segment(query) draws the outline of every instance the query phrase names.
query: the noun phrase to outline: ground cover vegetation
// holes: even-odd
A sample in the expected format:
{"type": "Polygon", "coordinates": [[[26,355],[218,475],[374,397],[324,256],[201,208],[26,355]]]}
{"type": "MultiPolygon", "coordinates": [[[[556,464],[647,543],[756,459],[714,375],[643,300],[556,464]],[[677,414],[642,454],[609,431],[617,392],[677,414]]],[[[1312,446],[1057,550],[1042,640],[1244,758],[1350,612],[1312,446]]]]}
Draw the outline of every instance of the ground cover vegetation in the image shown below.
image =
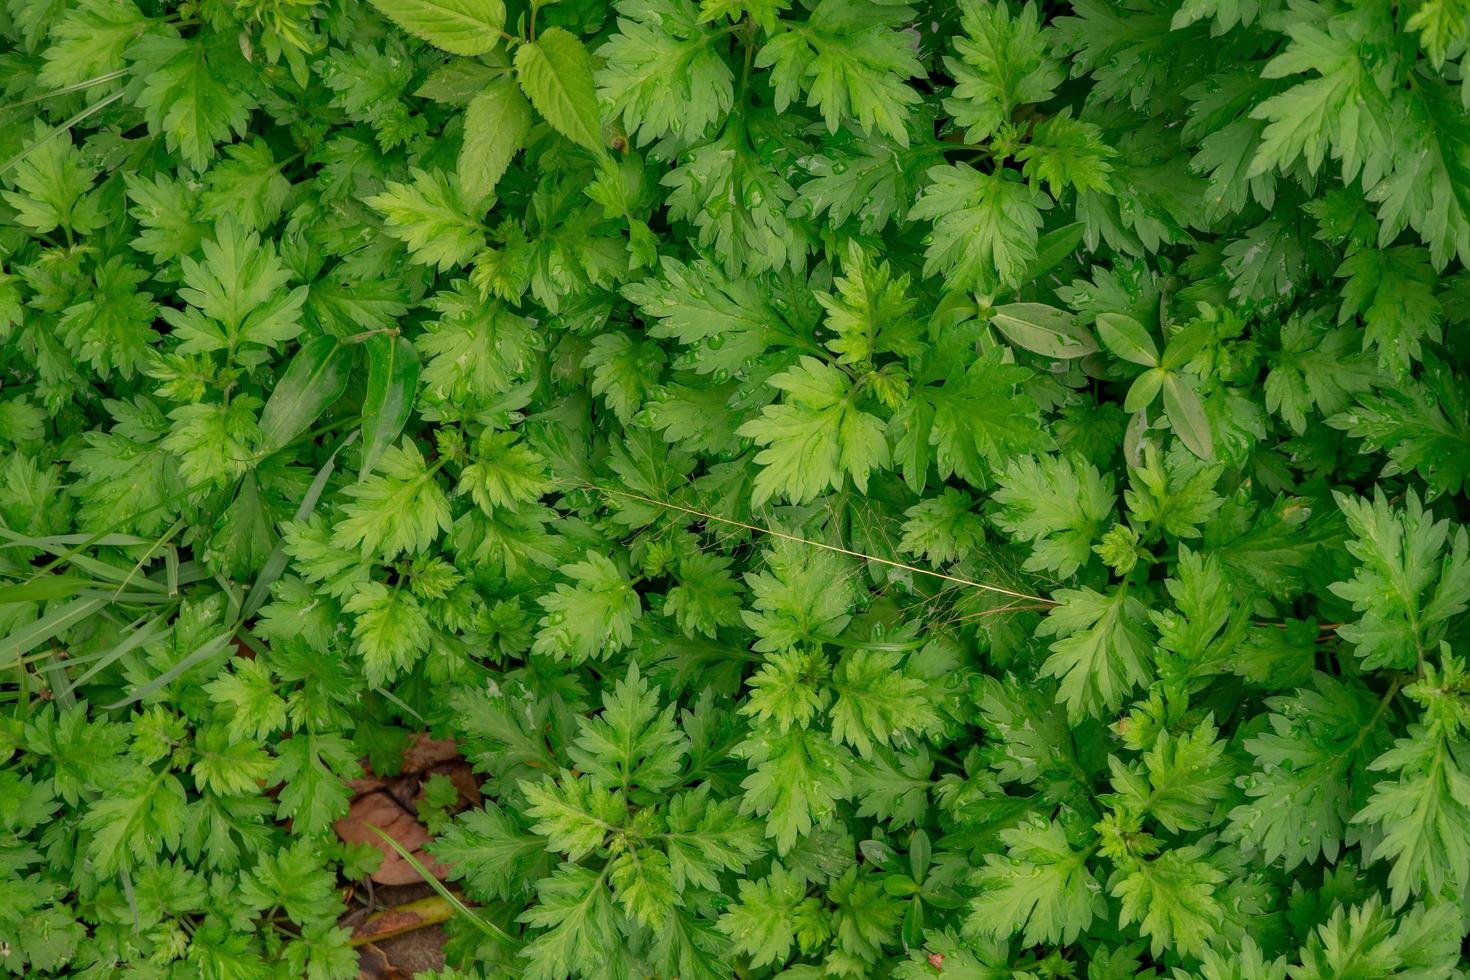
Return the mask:
{"type": "Polygon", "coordinates": [[[1075,0],[1071,3],[857,0],[5,0],[0,37],[0,972],[35,978],[342,978],[358,975],[342,897],[383,855],[332,832],[364,767],[391,777],[415,735],[456,740],[484,800],[457,813],[447,781],[433,783],[418,813],[462,903],[439,978],[1439,978],[1460,976],[1470,890],[1470,543],[1465,526],[1470,468],[1470,98],[1465,0],[1075,0]]]}

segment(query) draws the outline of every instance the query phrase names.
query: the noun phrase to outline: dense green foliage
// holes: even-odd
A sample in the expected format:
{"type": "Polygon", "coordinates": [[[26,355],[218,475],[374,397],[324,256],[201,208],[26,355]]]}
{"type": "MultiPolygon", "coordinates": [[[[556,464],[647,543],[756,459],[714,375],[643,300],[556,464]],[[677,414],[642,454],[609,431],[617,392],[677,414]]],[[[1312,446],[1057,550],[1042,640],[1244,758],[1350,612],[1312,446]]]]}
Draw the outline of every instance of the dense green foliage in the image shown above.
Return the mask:
{"type": "Polygon", "coordinates": [[[415,731],[456,738],[484,781],[483,808],[424,814],[473,912],[456,920],[445,978],[1240,978],[1455,978],[1470,910],[1470,499],[1470,130],[1466,0],[1076,0],[1070,3],[820,0],[5,0],[0,28],[0,970],[32,978],[353,978],[340,886],[374,868],[378,852],[333,836],[363,761],[390,775],[415,731]]]}

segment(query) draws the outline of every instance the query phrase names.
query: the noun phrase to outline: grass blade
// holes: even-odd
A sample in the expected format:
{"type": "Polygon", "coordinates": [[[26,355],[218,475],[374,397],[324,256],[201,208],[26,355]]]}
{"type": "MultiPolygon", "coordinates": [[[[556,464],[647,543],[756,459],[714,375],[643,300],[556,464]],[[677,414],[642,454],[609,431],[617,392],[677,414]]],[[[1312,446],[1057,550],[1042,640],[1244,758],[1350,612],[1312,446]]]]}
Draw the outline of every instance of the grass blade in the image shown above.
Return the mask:
{"type": "Polygon", "coordinates": [[[164,617],[160,616],[127,634],[120,642],[98,657],[95,663],[79,678],[74,683],[74,687],[80,687],[113,663],[144,644],[166,636],[171,628],[167,624],[164,617]]]}
{"type": "Polygon", "coordinates": [[[57,635],[76,623],[97,612],[108,604],[105,598],[86,597],[77,599],[33,622],[17,628],[0,641],[0,663],[8,663],[34,647],[57,635]]]}
{"type": "MultiPolygon", "coordinates": [[[[268,597],[271,587],[284,571],[289,561],[284,549],[284,542],[278,541],[266,561],[252,586],[241,612],[241,621],[247,620],[257,613],[268,597]]],[[[354,430],[325,461],[313,480],[296,511],[294,517],[296,521],[304,520],[314,509],[334,468],[338,454],[354,442],[359,434],[354,430]]]]}
{"type": "Polygon", "coordinates": [[[106,706],[106,710],[114,710],[134,703],[161,689],[178,677],[224,650],[231,640],[232,633],[226,632],[206,641],[176,664],[157,677],[133,691],[130,695],[122,700],[106,706]]]}
{"type": "Polygon", "coordinates": [[[391,847],[446,901],[470,922],[487,935],[509,945],[515,945],[519,942],[507,932],[481,917],[462,903],[459,898],[441,882],[395,839],[376,826],[369,825],[370,829],[381,838],[391,847]]]}
{"type": "Polygon", "coordinates": [[[28,157],[32,152],[52,139],[122,98],[125,92],[119,91],[101,99],[59,124],[44,136],[30,145],[0,166],[0,174],[4,174],[28,157]]]}

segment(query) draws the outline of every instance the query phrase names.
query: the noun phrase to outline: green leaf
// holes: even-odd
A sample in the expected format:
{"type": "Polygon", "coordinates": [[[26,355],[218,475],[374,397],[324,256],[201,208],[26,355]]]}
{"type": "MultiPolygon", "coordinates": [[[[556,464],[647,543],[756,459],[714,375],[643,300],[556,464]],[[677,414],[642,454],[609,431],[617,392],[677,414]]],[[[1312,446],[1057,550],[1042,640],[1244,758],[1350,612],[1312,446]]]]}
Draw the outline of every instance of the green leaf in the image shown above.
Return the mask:
{"type": "Polygon", "coordinates": [[[530,980],[557,980],[595,971],[607,962],[608,952],[620,948],[615,925],[615,912],[602,875],[572,863],[562,863],[552,876],[541,880],[537,887],[539,902],[520,916],[532,928],[545,929],[522,949],[521,954],[527,961],[523,975],[530,980]]]}
{"type": "Polygon", "coordinates": [[[127,50],[135,76],[143,81],[132,95],[154,135],[162,135],[169,150],[178,153],[194,170],[201,170],[214,158],[216,145],[232,136],[245,134],[255,102],[253,87],[241,77],[247,68],[238,44],[225,37],[206,32],[188,41],[160,34],[149,34],[127,50]]]}
{"type": "Polygon", "coordinates": [[[993,518],[997,526],[1018,539],[1032,542],[1032,553],[1023,566],[1030,571],[1051,571],[1064,578],[1073,574],[1089,560],[1094,542],[1101,537],[1111,517],[1116,499],[1111,477],[1104,477],[1095,467],[1078,457],[1060,457],[1021,457],[1009,465],[991,499],[999,506],[993,518]]]}
{"type": "Polygon", "coordinates": [[[339,735],[303,733],[281,742],[277,752],[277,764],[268,779],[272,783],[284,781],[285,785],[277,796],[277,813],[282,818],[289,818],[306,834],[320,833],[348,811],[349,793],[344,780],[356,778],[362,774],[350,744],[339,735]]]}
{"type": "Polygon", "coordinates": [[[413,667],[428,649],[433,631],[419,601],[407,590],[388,587],[376,581],[362,585],[343,605],[343,610],[356,616],[352,631],[356,650],[363,658],[365,676],[372,685],[381,685],[413,667]]]}
{"type": "Polygon", "coordinates": [[[109,787],[109,791],[90,806],[83,821],[83,827],[91,834],[87,854],[103,874],[110,874],[145,863],[150,863],[178,847],[186,818],[186,794],[177,777],[167,773],[157,774],[144,770],[135,773],[119,785],[109,787]]]}
{"type": "Polygon", "coordinates": [[[1282,325],[1280,333],[1281,349],[1270,356],[1271,369],[1266,378],[1264,390],[1266,409],[1280,414],[1297,434],[1306,432],[1308,411],[1314,408],[1323,416],[1331,416],[1349,407],[1354,397],[1371,391],[1378,374],[1364,356],[1353,349],[1354,337],[1350,328],[1323,330],[1317,318],[1297,315],[1282,325]]]}
{"type": "Polygon", "coordinates": [[[1452,905],[1442,904],[1432,908],[1412,907],[1397,915],[1390,913],[1376,895],[1361,904],[1345,909],[1340,903],[1310,935],[1300,953],[1301,967],[1293,968],[1292,975],[1307,980],[1327,980],[1354,969],[1388,975],[1430,975],[1452,973],[1460,956],[1455,939],[1460,920],[1452,905]]]}
{"type": "Polygon", "coordinates": [[[1042,667],[1043,675],[1060,679],[1059,699],[1065,703],[1070,720],[1096,716],[1119,707],[1126,695],[1149,677],[1150,646],[1144,606],[1122,586],[1106,596],[1089,588],[1061,590],[1053,594],[1057,603],[1037,630],[1038,635],[1059,637],[1050,646],[1051,654],[1042,667]]]}
{"type": "Polygon", "coordinates": [[[1052,358],[1071,359],[1095,352],[1099,349],[1096,343],[1071,314],[1044,304],[1032,303],[1014,303],[1000,306],[995,309],[990,322],[1010,341],[1026,349],[1052,358]]]}
{"type": "Polygon", "coordinates": [[[607,658],[632,642],[633,627],[642,615],[642,605],[638,594],[620,569],[604,555],[588,552],[586,560],[563,567],[561,572],[576,584],[558,584],[554,593],[541,596],[540,603],[547,613],[539,622],[533,650],[539,654],[555,657],[566,657],[577,663],[593,658],[607,658]]]}
{"type": "Polygon", "coordinates": [[[546,779],[537,783],[523,782],[520,787],[529,804],[525,814],[534,820],[531,829],[545,839],[549,848],[576,860],[601,847],[609,833],[617,830],[627,818],[626,803],[620,790],[604,787],[594,780],[578,777],[564,771],[557,780],[546,779]]]}
{"type": "Polygon", "coordinates": [[[561,27],[550,27],[542,32],[536,41],[523,43],[517,47],[514,59],[518,82],[531,103],[553,128],[575,143],[598,154],[605,153],[590,57],[579,39],[561,27]]]}
{"type": "Polygon", "coordinates": [[[836,294],[818,293],[816,298],[826,312],[826,326],[838,335],[825,343],[838,357],[839,363],[850,365],[868,365],[881,353],[912,354],[918,350],[918,325],[912,316],[914,305],[908,294],[910,282],[908,275],[894,275],[886,263],[876,263],[854,242],[849,248],[843,264],[843,276],[835,280],[836,294]]]}
{"type": "Polygon", "coordinates": [[[1141,412],[1153,403],[1170,374],[1164,368],[1152,368],[1137,376],[1129,388],[1123,403],[1124,411],[1132,413],[1141,412]]]}
{"type": "Polygon", "coordinates": [[[1065,108],[1036,125],[1029,142],[1015,156],[1024,163],[1023,174],[1034,187],[1044,184],[1049,195],[1058,198],[1066,191],[1110,193],[1112,189],[1111,176],[1114,170],[1109,160],[1117,156],[1117,151],[1104,142],[1101,130],[1093,123],[1072,118],[1070,109],[1065,108]]]}
{"type": "Polygon", "coordinates": [[[945,64],[956,83],[952,97],[945,101],[945,108],[966,131],[965,137],[968,143],[984,142],[1010,121],[1016,109],[1023,105],[1049,101],[1066,74],[1062,65],[1050,54],[1036,7],[1028,1],[1017,15],[1007,6],[967,2],[960,5],[962,34],[953,42],[958,57],[945,57],[945,64]]]}
{"type": "Polygon", "coordinates": [[[1163,398],[1165,410],[1176,433],[1185,446],[1206,462],[1214,462],[1214,443],[1209,422],[1198,394],[1175,373],[1169,372],[1163,378],[1163,398]]]}
{"type": "Polygon", "coordinates": [[[1335,497],[1355,537],[1346,547],[1360,562],[1352,579],[1330,585],[1332,592],[1350,603],[1362,618],[1337,628],[1340,635],[1353,644],[1366,669],[1384,667],[1415,668],[1445,635],[1446,622],[1470,606],[1470,539],[1464,527],[1452,528],[1448,521],[1436,521],[1424,508],[1416,494],[1409,492],[1403,509],[1392,508],[1380,490],[1375,490],[1374,500],[1369,501],[1339,493],[1335,497]]]}
{"type": "Polygon", "coordinates": [[[1382,471],[1384,476],[1413,472],[1425,481],[1435,494],[1457,494],[1470,478],[1470,399],[1464,379],[1433,355],[1426,355],[1423,370],[1417,380],[1407,380],[1378,394],[1360,394],[1357,404],[1326,420],[1329,426],[1364,440],[1364,451],[1388,453],[1389,461],[1382,471]]]}
{"type": "Polygon", "coordinates": [[[606,785],[619,788],[626,793],[636,787],[640,793],[656,793],[676,783],[689,740],[677,730],[675,719],[676,704],[669,703],[660,710],[659,690],[642,679],[635,665],[630,667],[626,676],[604,695],[604,711],[595,718],[583,721],[570,753],[579,770],[606,785]]]}
{"type": "Polygon", "coordinates": [[[247,231],[229,216],[216,223],[213,236],[202,242],[203,263],[186,256],[180,260],[185,285],[178,293],[189,305],[186,309],[163,308],[160,312],[181,341],[179,353],[229,352],[247,364],[260,363],[267,356],[263,351],[247,349],[244,345],[273,349],[299,334],[301,311],[307,295],[306,287],[286,288],[292,277],[272,244],[247,231]]]}
{"type": "Polygon", "coordinates": [[[459,183],[466,197],[473,200],[483,200],[492,193],[515,155],[521,148],[530,129],[532,120],[530,106],[517,87],[507,79],[498,79],[471,100],[465,112],[464,134],[457,167],[459,183]]]}
{"type": "Polygon", "coordinates": [[[672,882],[677,889],[683,890],[687,883],[712,890],[720,890],[719,873],[725,871],[742,871],[768,848],[757,822],[738,813],[738,804],[734,799],[712,800],[708,783],[693,790],[680,793],[670,798],[667,813],[668,829],[661,835],[669,857],[672,882]]]}
{"type": "Polygon", "coordinates": [[[1109,759],[1115,789],[1134,812],[1149,815],[1168,831],[1201,830],[1212,825],[1216,806],[1224,799],[1233,779],[1233,767],[1225,756],[1226,745],[1217,739],[1218,730],[1208,717],[1194,729],[1175,736],[1167,731],[1161,733],[1143,759],[1146,775],[1125,766],[1114,757],[1109,759]]]}
{"type": "Polygon", "coordinates": [[[1039,411],[1024,385],[1034,377],[1030,370],[1005,362],[999,350],[971,360],[967,368],[952,367],[942,386],[925,386],[916,390],[910,403],[896,416],[895,422],[904,426],[896,450],[905,461],[911,453],[927,467],[929,445],[941,479],[956,475],[973,486],[985,485],[1010,458],[1054,447],[1049,435],[1037,422],[1039,411]]]}
{"type": "Polygon", "coordinates": [[[785,540],[777,540],[766,554],[762,570],[747,573],[746,582],[750,590],[752,610],[742,612],[742,618],[757,636],[754,649],[761,652],[784,651],[819,638],[840,634],[850,621],[855,596],[851,585],[852,567],[846,559],[836,554],[785,540]]]}
{"type": "Polygon", "coordinates": [[[1226,876],[1204,859],[1201,847],[1192,846],[1166,851],[1154,859],[1140,862],[1112,886],[1111,893],[1121,901],[1121,922],[1126,925],[1136,921],[1155,955],[1167,948],[1174,948],[1188,955],[1201,955],[1215,937],[1224,912],[1215,895],[1226,876]]]}
{"type": "Polygon", "coordinates": [[[1286,26],[1290,42],[1284,50],[1263,67],[1263,78],[1282,78],[1314,71],[1320,76],[1296,84],[1256,105],[1250,115],[1268,122],[1249,172],[1254,176],[1273,168],[1284,169],[1303,157],[1310,172],[1316,172],[1329,152],[1342,161],[1344,181],[1351,181],[1364,164],[1364,156],[1384,144],[1389,126],[1386,101],[1374,73],[1361,62],[1357,47],[1367,21],[1335,17],[1323,25],[1300,23],[1286,26]]]}
{"type": "Polygon", "coordinates": [[[1354,823],[1376,822],[1383,832],[1371,854],[1372,859],[1393,862],[1388,876],[1393,908],[1400,908],[1414,894],[1462,893],[1470,882],[1470,755],[1464,742],[1438,727],[1417,725],[1368,767],[1373,770],[1393,774],[1377,783],[1365,806],[1352,818],[1354,823]]]}
{"type": "Polygon", "coordinates": [[[1364,324],[1363,346],[1377,348],[1379,364],[1397,374],[1404,374],[1414,362],[1423,359],[1423,344],[1440,340],[1442,308],[1432,291],[1437,279],[1426,249],[1404,246],[1385,250],[1365,249],[1347,258],[1337,270],[1337,275],[1348,279],[1343,288],[1339,324],[1359,316],[1364,324]]]}
{"type": "Polygon", "coordinates": [[[416,553],[426,550],[440,531],[450,528],[449,504],[433,476],[439,467],[428,468],[415,442],[406,438],[384,452],[379,472],[344,490],[354,500],[343,507],[344,517],[332,531],[331,540],[335,547],[358,550],[364,557],[376,554],[389,559],[405,552],[416,553]]]}
{"type": "Polygon", "coordinates": [[[503,33],[506,13],[502,0],[372,0],[373,6],[402,29],[452,54],[475,56],[489,52],[498,44],[503,33]]]}
{"type": "Polygon", "coordinates": [[[1158,350],[1153,339],[1144,326],[1132,317],[1117,313],[1105,313],[1097,317],[1097,327],[1102,341],[1111,352],[1125,360],[1148,367],[1153,367],[1159,364],[1158,350]]]}
{"type": "Polygon", "coordinates": [[[909,217],[934,222],[925,254],[924,274],[944,273],[953,287],[987,292],[1002,286],[1017,287],[1035,258],[1043,210],[1051,203],[1045,196],[1000,173],[986,174],[963,163],[930,169],[927,175],[931,182],[912,209],[909,217]]]}
{"type": "Polygon", "coordinates": [[[846,656],[833,672],[831,685],[836,697],[830,713],[833,738],[853,746],[864,757],[870,757],[874,746],[906,741],[906,734],[920,732],[936,724],[939,719],[925,696],[926,686],[922,680],[904,674],[900,667],[900,655],[890,651],[858,650],[846,656]]]}
{"type": "Polygon", "coordinates": [[[737,431],[765,447],[755,458],[763,468],[755,479],[752,500],[756,507],[778,493],[797,503],[808,501],[826,489],[840,489],[848,476],[860,492],[866,492],[869,472],[890,466],[890,452],[878,417],[857,408],[850,383],[841,371],[811,357],[803,357],[794,368],[770,378],[769,384],[787,394],[783,403],[766,407],[759,418],[748,422],[737,431]]]}
{"type": "Polygon", "coordinates": [[[364,340],[363,349],[367,365],[367,380],[362,412],[363,445],[359,479],[369,477],[386,450],[397,440],[410,416],[417,390],[420,363],[416,348],[403,337],[385,334],[375,334],[364,340]]]}
{"type": "Polygon", "coordinates": [[[464,263],[485,245],[484,230],[473,210],[477,202],[464,193],[457,178],[452,179],[440,171],[428,172],[416,169],[411,171],[413,184],[389,182],[385,191],[366,200],[368,205],[383,215],[388,232],[405,243],[416,262],[433,265],[442,270],[464,263]]]}
{"type": "Polygon", "coordinates": [[[699,15],[699,7],[688,0],[654,0],[650,2],[620,5],[617,30],[596,53],[606,64],[596,74],[599,95],[639,145],[670,134],[689,139],[697,138],[733,107],[735,76],[716,46],[719,36],[699,15]]]}
{"type": "Polygon", "coordinates": [[[291,361],[263,408],[260,423],[261,439],[259,452],[270,454],[288,445],[309,428],[346,390],[353,353],[333,337],[319,336],[303,344],[291,361]]]}
{"type": "Polygon", "coordinates": [[[739,885],[739,901],[720,917],[717,927],[731,938],[738,950],[748,956],[754,967],[785,963],[802,931],[814,928],[811,920],[822,913],[806,895],[806,885],[778,862],[767,877],[758,881],[742,880],[739,885]]]}
{"type": "Polygon", "coordinates": [[[901,146],[908,146],[908,110],[919,98],[905,82],[909,77],[922,75],[922,67],[904,34],[885,25],[882,9],[859,10],[845,0],[818,0],[805,23],[772,36],[756,55],[755,66],[770,69],[777,112],[784,112],[802,90],[807,94],[806,105],[819,109],[829,132],[835,133],[843,119],[854,118],[866,134],[878,130],[901,146]]]}
{"type": "Polygon", "coordinates": [[[838,803],[850,794],[851,774],[845,753],[820,733],[793,729],[782,735],[755,735],[738,749],[754,769],[741,784],[745,792],[742,810],[766,817],[766,834],[775,841],[778,852],[784,855],[790,852],[798,840],[834,817],[838,803]]]}
{"type": "Polygon", "coordinates": [[[469,810],[457,817],[452,825],[429,846],[436,860],[451,867],[451,879],[463,880],[467,893],[479,898],[504,900],[518,897],[550,869],[545,857],[545,842],[522,829],[513,815],[492,802],[479,809],[469,810]]]}
{"type": "Polygon", "coordinates": [[[986,854],[985,865],[974,872],[972,882],[982,890],[970,904],[965,926],[966,934],[1008,939],[1019,931],[1023,945],[1069,944],[1106,910],[1101,887],[1086,866],[1087,852],[1072,849],[1059,823],[1034,818],[1021,826],[1002,831],[999,836],[1006,849],[1004,855],[986,854]]]}

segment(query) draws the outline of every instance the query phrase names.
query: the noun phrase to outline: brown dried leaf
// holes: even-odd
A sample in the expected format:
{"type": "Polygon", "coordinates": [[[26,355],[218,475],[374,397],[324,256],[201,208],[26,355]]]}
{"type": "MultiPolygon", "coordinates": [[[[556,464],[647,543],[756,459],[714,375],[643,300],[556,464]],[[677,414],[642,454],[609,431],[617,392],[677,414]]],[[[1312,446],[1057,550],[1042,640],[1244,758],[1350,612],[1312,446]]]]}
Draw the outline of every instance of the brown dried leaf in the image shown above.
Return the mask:
{"type": "Polygon", "coordinates": [[[375,792],[360,797],[352,803],[348,815],[336,822],[335,829],[340,839],[352,843],[368,843],[384,853],[383,863],[371,877],[375,882],[387,885],[400,885],[420,882],[420,876],[405,860],[383,842],[370,828],[377,827],[409,851],[439,879],[446,878],[450,869],[447,865],[434,863],[422,848],[430,839],[428,832],[416,818],[385,792],[375,792]]]}

